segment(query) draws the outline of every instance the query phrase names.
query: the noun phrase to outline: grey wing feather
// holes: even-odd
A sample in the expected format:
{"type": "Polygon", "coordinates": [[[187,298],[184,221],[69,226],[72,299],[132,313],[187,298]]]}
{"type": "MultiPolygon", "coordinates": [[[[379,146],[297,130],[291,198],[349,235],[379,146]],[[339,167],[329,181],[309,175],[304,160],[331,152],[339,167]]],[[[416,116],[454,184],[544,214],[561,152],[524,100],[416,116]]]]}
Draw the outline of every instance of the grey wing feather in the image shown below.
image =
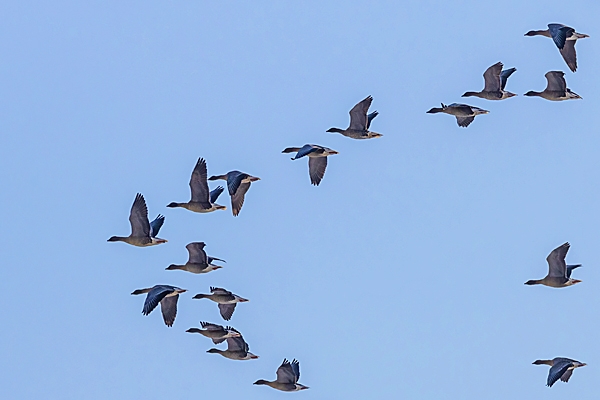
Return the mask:
{"type": "Polygon", "coordinates": [[[210,208],[209,199],[209,190],[207,180],[207,168],[205,160],[203,158],[199,158],[195,167],[192,173],[189,184],[191,191],[191,201],[201,203],[205,209],[210,208]]]}
{"type": "Polygon", "coordinates": [[[500,75],[501,83],[501,88],[503,91],[505,87],[508,79],[516,70],[514,67],[507,70],[502,71],[500,75]]]}
{"type": "Polygon", "coordinates": [[[159,214],[151,223],[150,221],[150,234],[149,232],[150,237],[155,237],[159,234],[158,233],[164,222],[165,218],[163,215],[159,214]]]}
{"type": "Polygon", "coordinates": [[[244,340],[242,336],[238,336],[240,337],[228,338],[227,337],[228,350],[233,351],[242,351],[246,352],[250,350],[248,345],[244,340]]]}
{"type": "Polygon", "coordinates": [[[547,260],[549,267],[549,271],[548,276],[553,277],[566,277],[566,263],[565,261],[566,255],[571,245],[567,242],[553,250],[548,256],[546,260],[547,260]]]}
{"type": "Polygon", "coordinates": [[[160,303],[161,305],[161,309],[164,321],[167,326],[171,327],[173,324],[176,317],[177,311],[177,304],[179,296],[178,294],[176,295],[163,298],[160,303]]]}
{"type": "Polygon", "coordinates": [[[564,60],[572,72],[575,72],[577,69],[577,57],[575,48],[576,40],[567,40],[563,48],[559,50],[564,60]]]}
{"type": "Polygon", "coordinates": [[[572,362],[566,361],[561,361],[554,364],[550,369],[549,374],[547,380],[547,386],[552,387],[553,384],[565,374],[569,368],[573,366],[572,362]]]}
{"type": "Polygon", "coordinates": [[[186,245],[186,249],[188,250],[189,254],[189,263],[206,264],[207,262],[207,256],[205,251],[203,250],[205,246],[205,242],[193,242],[186,245]]]}
{"type": "Polygon", "coordinates": [[[569,369],[561,376],[560,380],[566,383],[567,382],[568,382],[573,373],[574,369],[569,369]]]}
{"type": "Polygon", "coordinates": [[[456,120],[457,118],[457,124],[461,127],[467,127],[473,122],[475,117],[474,116],[464,117],[458,117],[457,115],[456,120]]]}
{"type": "Polygon", "coordinates": [[[148,213],[146,203],[144,197],[139,193],[138,193],[131,208],[129,220],[131,225],[132,233],[131,235],[135,237],[149,237],[150,233],[150,226],[148,218],[148,213]]]}
{"type": "Polygon", "coordinates": [[[165,296],[173,291],[173,289],[161,286],[151,289],[148,293],[145,300],[142,313],[145,315],[149,315],[163,299],[165,296]]]}
{"type": "Polygon", "coordinates": [[[221,195],[224,190],[225,189],[221,186],[219,186],[210,192],[210,201],[213,205],[217,200],[220,195],[221,195]]]}
{"type": "Polygon", "coordinates": [[[247,182],[248,183],[243,183],[239,185],[236,192],[231,197],[232,212],[234,216],[238,215],[244,203],[244,198],[247,191],[249,190],[251,183],[247,182]]]}
{"type": "Polygon", "coordinates": [[[373,112],[367,115],[367,122],[366,129],[368,130],[372,121],[379,113],[376,111],[373,112]]]}
{"type": "Polygon", "coordinates": [[[500,61],[487,69],[484,73],[484,78],[485,84],[484,91],[495,92],[499,91],[501,87],[500,76],[502,69],[503,65],[500,61]]]}
{"type": "Polygon", "coordinates": [[[229,304],[218,304],[218,307],[221,315],[224,320],[228,321],[231,319],[232,315],[234,312],[237,303],[233,303],[229,304]]]}
{"type": "Polygon", "coordinates": [[[312,184],[318,186],[323,178],[327,165],[327,157],[311,157],[308,162],[309,166],[309,173],[312,184]]]}
{"type": "Polygon", "coordinates": [[[214,257],[208,256],[208,263],[211,264],[216,260],[217,261],[225,262],[226,264],[226,261],[222,259],[214,257]]]}
{"type": "Polygon", "coordinates": [[[373,98],[369,96],[358,103],[351,109],[350,114],[350,124],[349,129],[358,130],[366,130],[367,122],[367,112],[372,102],[373,98]]]}
{"type": "Polygon", "coordinates": [[[547,90],[551,91],[562,92],[562,93],[566,92],[567,87],[566,86],[566,82],[564,78],[564,72],[560,71],[550,71],[545,74],[547,81],[547,90]]]}
{"type": "Polygon", "coordinates": [[[276,381],[282,383],[296,383],[296,377],[294,372],[290,363],[286,358],[277,370],[276,374],[277,376],[276,381]]]}

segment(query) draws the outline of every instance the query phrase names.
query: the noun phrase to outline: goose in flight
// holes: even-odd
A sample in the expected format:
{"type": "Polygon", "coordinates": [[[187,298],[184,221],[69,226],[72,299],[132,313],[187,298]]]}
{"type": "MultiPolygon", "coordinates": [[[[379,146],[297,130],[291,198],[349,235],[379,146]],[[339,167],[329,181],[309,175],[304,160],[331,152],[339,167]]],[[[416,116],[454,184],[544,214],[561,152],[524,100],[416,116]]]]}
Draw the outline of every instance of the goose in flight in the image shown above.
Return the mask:
{"type": "Polygon", "coordinates": [[[146,299],[144,303],[143,312],[142,310],[143,315],[149,315],[156,307],[160,302],[161,310],[165,324],[169,327],[173,325],[177,312],[177,303],[179,294],[187,291],[187,290],[168,285],[156,285],[151,288],[139,289],[131,293],[133,295],[137,295],[147,293],[146,299]]]}
{"type": "Polygon", "coordinates": [[[553,250],[548,256],[546,260],[549,266],[549,272],[545,278],[537,280],[530,280],[524,283],[527,285],[533,285],[540,284],[551,287],[558,288],[567,287],[575,284],[581,282],[581,280],[573,279],[570,277],[573,270],[581,266],[581,264],[573,265],[567,265],[565,259],[570,246],[571,245],[567,242],[553,250]]]}
{"type": "Polygon", "coordinates": [[[344,130],[337,128],[331,128],[327,130],[327,132],[338,133],[354,139],[369,139],[383,136],[384,135],[368,130],[373,119],[378,115],[377,110],[367,115],[368,110],[373,100],[372,96],[369,96],[355,105],[350,112],[350,124],[348,128],[344,130]]]}
{"type": "Polygon", "coordinates": [[[327,156],[337,154],[338,152],[329,148],[312,144],[305,144],[302,148],[294,147],[290,147],[283,150],[282,153],[289,153],[296,152],[296,156],[290,159],[294,160],[307,156],[308,156],[309,174],[312,185],[318,186],[323,178],[327,165],[327,156]]]}
{"type": "Polygon", "coordinates": [[[254,385],[267,385],[277,390],[289,392],[297,391],[309,389],[307,386],[297,383],[300,376],[300,371],[299,362],[294,359],[291,363],[286,359],[284,359],[281,365],[276,372],[277,377],[275,381],[269,381],[261,379],[256,381],[254,385]]]}
{"type": "Polygon", "coordinates": [[[440,108],[433,108],[426,112],[429,113],[444,113],[455,116],[457,120],[457,124],[461,127],[468,127],[474,120],[475,116],[482,114],[488,114],[489,111],[476,107],[467,105],[465,104],[453,103],[449,105],[445,105],[442,103],[440,108]]]}
{"type": "Polygon", "coordinates": [[[206,322],[200,322],[200,324],[203,329],[194,328],[190,328],[185,332],[192,333],[198,333],[202,335],[211,339],[214,344],[219,344],[229,338],[233,338],[240,337],[240,333],[231,327],[223,327],[223,326],[206,322]]]}
{"type": "Polygon", "coordinates": [[[236,360],[245,360],[256,359],[260,357],[250,352],[249,351],[249,345],[245,341],[240,333],[235,329],[230,327],[229,329],[240,335],[236,337],[231,337],[227,338],[227,350],[221,350],[216,348],[212,348],[207,351],[209,353],[216,353],[221,355],[229,359],[236,360]]]}
{"type": "Polygon", "coordinates": [[[225,262],[224,260],[213,257],[208,257],[204,250],[205,244],[204,242],[193,242],[186,245],[186,249],[188,250],[189,256],[187,263],[183,265],[172,264],[167,267],[166,270],[182,270],[197,274],[206,273],[223,267],[218,265],[213,265],[212,262],[216,260],[225,262]]]}
{"type": "Polygon", "coordinates": [[[508,77],[517,70],[516,68],[512,68],[502,71],[503,65],[500,61],[487,69],[483,75],[485,83],[483,91],[477,92],[472,92],[470,91],[463,94],[462,97],[468,97],[473,96],[491,100],[502,100],[517,95],[515,94],[504,90],[508,77]]]}
{"type": "Polygon", "coordinates": [[[207,180],[226,180],[227,182],[228,191],[231,197],[232,212],[234,216],[238,215],[244,203],[244,198],[246,193],[249,189],[252,182],[260,180],[261,179],[239,171],[233,170],[224,175],[218,175],[212,176],[207,180]]]}
{"type": "Polygon", "coordinates": [[[249,300],[241,297],[225,289],[216,287],[210,287],[211,294],[198,294],[193,297],[193,299],[201,299],[206,298],[215,302],[218,303],[218,307],[221,315],[224,320],[228,321],[230,320],[238,302],[248,302],[249,300]]]}
{"type": "Polygon", "coordinates": [[[114,242],[121,241],[139,247],[145,247],[168,242],[167,240],[156,237],[164,222],[165,217],[159,214],[156,219],[150,223],[148,217],[148,212],[145,200],[142,194],[138,193],[131,208],[129,219],[131,227],[131,233],[128,237],[113,236],[107,240],[110,242],[114,242]]]}
{"type": "Polygon", "coordinates": [[[548,29],[544,30],[533,30],[526,33],[525,36],[536,36],[538,35],[552,38],[566,63],[572,72],[577,71],[577,58],[575,48],[576,40],[589,37],[589,35],[575,32],[575,29],[562,24],[553,23],[548,25],[548,29]]]}
{"type": "Polygon", "coordinates": [[[524,94],[526,96],[536,96],[553,101],[559,101],[573,99],[582,99],[579,95],[567,88],[564,76],[564,72],[560,71],[550,71],[545,74],[547,81],[547,86],[542,92],[530,91],[524,94]]]}
{"type": "Polygon", "coordinates": [[[189,184],[191,191],[191,200],[185,203],[172,202],[166,206],[172,208],[181,207],[194,212],[202,213],[206,213],[218,210],[225,210],[226,206],[215,204],[218,198],[225,188],[219,186],[212,191],[209,192],[207,180],[207,169],[206,162],[203,158],[199,158],[191,176],[189,184]]]}
{"type": "Polygon", "coordinates": [[[550,387],[559,379],[567,384],[575,368],[586,366],[586,364],[578,361],[567,358],[557,357],[551,360],[537,360],[532,363],[538,365],[548,365],[552,368],[550,368],[547,380],[547,386],[550,387]]]}

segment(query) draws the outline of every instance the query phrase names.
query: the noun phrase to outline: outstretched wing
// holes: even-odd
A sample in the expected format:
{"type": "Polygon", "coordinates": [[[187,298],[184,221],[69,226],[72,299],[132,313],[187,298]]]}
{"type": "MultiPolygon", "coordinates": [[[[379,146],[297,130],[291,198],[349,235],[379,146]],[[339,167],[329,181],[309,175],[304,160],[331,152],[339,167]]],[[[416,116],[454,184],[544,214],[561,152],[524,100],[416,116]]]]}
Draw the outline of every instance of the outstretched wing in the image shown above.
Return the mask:
{"type": "Polygon", "coordinates": [[[567,278],[570,278],[573,270],[582,266],[582,264],[578,264],[576,265],[567,265],[566,268],[566,274],[567,278]]]}
{"type": "Polygon", "coordinates": [[[218,304],[218,307],[221,315],[224,320],[228,321],[231,319],[232,315],[234,312],[237,303],[233,303],[229,304],[218,304]]]}
{"type": "Polygon", "coordinates": [[[210,201],[213,205],[217,200],[220,195],[221,195],[224,190],[225,189],[221,186],[219,186],[210,192],[210,201]]]}
{"type": "Polygon", "coordinates": [[[573,373],[574,369],[569,369],[561,376],[560,380],[566,383],[567,382],[568,382],[573,373]]]}
{"type": "Polygon", "coordinates": [[[189,263],[200,264],[207,264],[207,256],[205,251],[203,250],[205,246],[205,242],[193,242],[186,245],[186,249],[188,250],[189,254],[189,263]]]}
{"type": "Polygon", "coordinates": [[[501,84],[501,88],[503,91],[506,85],[507,81],[507,79],[517,70],[514,67],[507,70],[502,71],[500,75],[501,84]]]}
{"type": "Polygon", "coordinates": [[[132,233],[131,235],[135,237],[149,237],[150,233],[150,226],[148,218],[148,213],[146,203],[144,198],[142,194],[138,193],[135,199],[131,209],[129,219],[131,226],[132,233]]]}
{"type": "Polygon", "coordinates": [[[550,368],[549,373],[547,380],[547,386],[552,387],[553,384],[559,379],[567,372],[569,368],[573,367],[573,363],[565,360],[566,361],[561,361],[557,362],[550,368]]]}
{"type": "Polygon", "coordinates": [[[564,78],[564,72],[560,71],[550,71],[545,74],[547,81],[547,90],[552,91],[565,93],[567,88],[565,79],[564,78]]]}
{"type": "Polygon", "coordinates": [[[474,116],[462,117],[457,116],[456,118],[457,120],[457,124],[461,127],[467,127],[473,122],[475,117],[474,116]]]}
{"type": "Polygon", "coordinates": [[[503,65],[501,62],[497,62],[497,63],[491,66],[485,71],[483,75],[485,83],[484,91],[491,92],[495,92],[499,91],[501,87],[501,83],[500,76],[502,69],[503,65]]]}
{"type": "Polygon", "coordinates": [[[321,149],[313,145],[307,144],[300,148],[294,158],[295,159],[297,159],[308,155],[314,152],[316,152],[321,149]]]}
{"type": "Polygon", "coordinates": [[[150,237],[155,237],[159,234],[158,233],[164,222],[165,218],[163,215],[159,214],[151,223],[150,221],[150,231],[149,233],[150,237]]]}
{"type": "Polygon", "coordinates": [[[212,323],[204,322],[200,322],[201,327],[210,331],[224,331],[224,327],[220,325],[212,323]]]}
{"type": "Polygon", "coordinates": [[[149,291],[146,297],[142,313],[145,315],[149,315],[164,298],[170,293],[172,293],[173,289],[168,287],[162,286],[156,286],[149,291]]]}
{"type": "Polygon", "coordinates": [[[567,242],[553,250],[548,256],[546,260],[547,260],[549,267],[549,271],[548,275],[551,277],[566,277],[566,263],[565,259],[568,251],[571,245],[567,242]]]}
{"type": "Polygon", "coordinates": [[[277,377],[276,380],[281,383],[293,384],[297,381],[295,373],[290,362],[286,359],[284,359],[281,365],[276,372],[277,377]]]}
{"type": "Polygon", "coordinates": [[[252,183],[248,182],[246,183],[241,183],[235,192],[231,197],[232,212],[234,216],[237,216],[241,210],[242,206],[243,206],[246,193],[249,189],[252,183]]]}
{"type": "Polygon", "coordinates": [[[309,173],[312,184],[318,186],[323,178],[327,165],[327,157],[311,157],[308,162],[309,168],[309,173]]]}
{"type": "Polygon", "coordinates": [[[177,311],[177,304],[179,296],[178,294],[176,295],[163,298],[160,303],[164,322],[168,327],[172,326],[176,317],[177,311]]]}
{"type": "Polygon", "coordinates": [[[205,160],[203,158],[199,158],[195,167],[192,173],[189,184],[191,191],[191,201],[200,203],[205,209],[210,208],[209,199],[209,190],[207,180],[207,168],[205,160]]]}
{"type": "Polygon", "coordinates": [[[232,295],[232,292],[229,291],[223,288],[215,287],[210,287],[210,289],[211,293],[221,295],[232,295]]]}
{"type": "Polygon", "coordinates": [[[367,115],[367,122],[366,129],[368,130],[372,121],[375,117],[379,115],[378,111],[375,111],[367,115]]]}
{"type": "Polygon", "coordinates": [[[368,96],[368,97],[358,103],[351,109],[350,114],[350,124],[349,129],[358,130],[366,130],[367,124],[367,113],[370,106],[373,100],[372,96],[368,96]]]}
{"type": "Polygon", "coordinates": [[[239,337],[227,338],[228,349],[226,350],[233,351],[239,351],[248,352],[249,348],[248,344],[244,341],[243,337],[240,335],[239,337]]]}
{"type": "Polygon", "coordinates": [[[243,180],[244,179],[248,177],[248,174],[243,173],[238,171],[232,171],[228,173],[227,177],[227,181],[228,189],[230,196],[233,196],[237,191],[243,180]]]}
{"type": "Polygon", "coordinates": [[[577,57],[575,48],[576,40],[567,40],[563,48],[559,50],[564,60],[572,72],[575,72],[577,69],[577,57]]]}
{"type": "Polygon", "coordinates": [[[563,48],[567,39],[576,31],[572,28],[568,27],[561,24],[548,24],[549,30],[552,38],[558,48],[561,49],[563,48]]]}
{"type": "Polygon", "coordinates": [[[295,379],[296,383],[298,381],[300,377],[300,372],[299,363],[300,362],[295,359],[294,359],[291,364],[293,370],[295,375],[295,379]]]}

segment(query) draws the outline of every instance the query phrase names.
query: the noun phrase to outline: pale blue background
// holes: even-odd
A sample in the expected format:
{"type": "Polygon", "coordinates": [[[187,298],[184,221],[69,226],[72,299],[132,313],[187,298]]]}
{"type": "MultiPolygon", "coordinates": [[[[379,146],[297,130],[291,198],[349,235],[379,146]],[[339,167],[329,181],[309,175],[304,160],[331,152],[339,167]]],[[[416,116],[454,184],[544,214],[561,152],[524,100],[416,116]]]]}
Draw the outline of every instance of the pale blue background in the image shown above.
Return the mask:
{"type": "Polygon", "coordinates": [[[504,2],[414,0],[401,2],[178,2],[174,1],[4,2],[0,7],[0,157],[3,261],[0,278],[3,323],[0,331],[3,395],[14,399],[201,398],[277,399],[286,394],[251,384],[258,378],[272,379],[283,357],[300,359],[303,383],[312,389],[296,395],[305,399],[555,399],[596,397],[600,362],[598,310],[600,280],[599,227],[599,61],[598,2],[588,1],[504,2]],[[250,189],[240,216],[233,219],[230,210],[203,215],[165,207],[170,201],[187,201],[189,176],[198,157],[206,157],[210,175],[238,169],[263,178],[250,189]],[[260,360],[236,362],[205,352],[213,343],[184,331],[204,320],[221,323],[215,303],[190,299],[212,285],[222,286],[252,300],[238,307],[231,323],[241,331],[260,360]],[[471,98],[467,102],[492,111],[463,130],[450,115],[426,115],[428,108],[460,100],[462,92],[483,88],[482,71],[499,60],[518,69],[506,88],[521,95],[500,103],[471,98]],[[161,235],[170,243],[147,249],[105,242],[109,236],[129,234],[128,214],[136,192],[145,194],[151,216],[167,215],[161,235]],[[584,282],[565,290],[523,286],[524,281],[545,276],[547,253],[567,240],[573,245],[566,260],[585,265],[573,275],[584,282]],[[129,292],[161,283],[185,287],[174,328],[166,328],[158,311],[142,317],[143,298],[129,292]],[[571,74],[550,39],[523,37],[529,29],[544,29],[549,22],[562,22],[592,36],[577,43],[579,71],[571,74]],[[324,132],[332,126],[347,127],[349,108],[371,93],[380,115],[371,127],[385,137],[361,142],[324,132]],[[293,162],[281,149],[313,142],[336,149],[320,188],[310,186],[305,159],[293,162]],[[209,254],[228,260],[224,269],[202,276],[163,270],[167,265],[186,261],[186,243],[205,240],[209,254]],[[548,70],[565,70],[568,85],[585,100],[556,103],[521,96],[527,90],[543,90],[548,70]],[[536,358],[571,357],[590,364],[575,373],[570,383],[544,387],[549,368],[530,365],[536,358]]]}

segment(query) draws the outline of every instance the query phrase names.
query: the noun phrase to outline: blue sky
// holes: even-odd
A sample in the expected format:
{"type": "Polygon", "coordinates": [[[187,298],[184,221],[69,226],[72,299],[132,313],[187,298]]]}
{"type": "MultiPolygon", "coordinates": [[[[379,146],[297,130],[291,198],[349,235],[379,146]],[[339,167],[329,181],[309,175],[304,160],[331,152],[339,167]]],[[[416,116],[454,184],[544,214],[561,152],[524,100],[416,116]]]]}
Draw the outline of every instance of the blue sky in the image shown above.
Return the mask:
{"type": "Polygon", "coordinates": [[[4,259],[0,282],[5,321],[0,331],[3,392],[13,398],[114,399],[213,396],[274,400],[284,394],[251,384],[258,379],[273,379],[283,357],[300,359],[305,399],[361,398],[420,399],[593,398],[600,355],[596,342],[599,269],[598,238],[599,103],[597,3],[547,1],[543,5],[513,1],[491,4],[476,1],[334,2],[51,2],[21,1],[1,4],[0,175],[3,183],[1,240],[4,259]],[[203,215],[164,207],[171,201],[187,201],[189,176],[198,157],[205,157],[210,175],[237,169],[262,178],[250,188],[241,216],[233,219],[230,210],[203,215]],[[221,322],[215,303],[190,298],[219,285],[251,300],[239,306],[230,323],[241,331],[259,360],[236,362],[205,352],[213,343],[184,331],[202,321],[221,322]],[[128,234],[128,212],[137,192],[144,193],[151,218],[162,212],[167,218],[161,234],[169,243],[147,249],[106,242],[109,236],[128,234]],[[584,265],[573,274],[584,283],[562,290],[522,285],[547,273],[546,254],[567,240],[572,246],[566,261],[584,265]],[[186,287],[173,328],[166,328],[158,311],[142,317],[143,298],[129,293],[158,283],[186,287]],[[347,127],[349,108],[368,95],[375,97],[371,109],[381,112],[371,127],[384,138],[360,142],[325,132],[330,126],[347,127]],[[577,42],[579,72],[572,74],[549,38],[522,36],[530,29],[544,29],[549,22],[564,23],[591,37],[577,42]],[[520,96],[500,102],[459,98],[466,90],[482,90],[484,69],[498,61],[517,69],[506,88],[520,96]],[[320,187],[310,186],[305,159],[292,162],[282,148],[314,143],[336,149],[320,187]],[[208,254],[228,260],[224,269],[200,276],[163,268],[187,260],[186,243],[206,241],[208,254]],[[532,366],[532,360],[567,356],[587,363],[568,383],[546,388],[547,367],[532,366]],[[555,103],[521,94],[545,88],[545,72],[565,70],[568,86],[584,99],[555,103]],[[491,111],[463,130],[451,116],[425,114],[429,108],[461,100],[491,111]]]}

